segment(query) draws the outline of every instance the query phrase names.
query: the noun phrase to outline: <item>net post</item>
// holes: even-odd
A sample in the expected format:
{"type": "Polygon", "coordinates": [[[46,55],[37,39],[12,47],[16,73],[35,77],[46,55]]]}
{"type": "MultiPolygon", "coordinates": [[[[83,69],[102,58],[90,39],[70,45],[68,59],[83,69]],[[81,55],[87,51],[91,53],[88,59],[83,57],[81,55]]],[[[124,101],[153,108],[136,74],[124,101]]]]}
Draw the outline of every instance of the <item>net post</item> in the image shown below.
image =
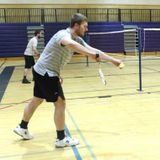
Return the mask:
{"type": "Polygon", "coordinates": [[[141,36],[142,30],[141,28],[138,28],[138,54],[139,52],[138,56],[139,68],[139,86],[138,91],[141,91],[139,92],[143,91],[142,88],[142,51],[141,53],[142,47],[142,40],[141,36]]]}

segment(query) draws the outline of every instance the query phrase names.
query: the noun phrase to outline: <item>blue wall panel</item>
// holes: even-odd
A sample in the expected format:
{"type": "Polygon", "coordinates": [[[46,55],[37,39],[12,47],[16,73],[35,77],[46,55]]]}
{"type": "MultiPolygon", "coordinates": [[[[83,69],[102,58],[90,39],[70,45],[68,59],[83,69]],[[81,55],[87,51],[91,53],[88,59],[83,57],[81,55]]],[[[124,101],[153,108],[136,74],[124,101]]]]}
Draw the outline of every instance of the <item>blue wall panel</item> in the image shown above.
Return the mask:
{"type": "MultiPolygon", "coordinates": [[[[27,26],[39,26],[42,24],[38,23],[20,23],[10,24],[6,23],[8,24],[0,24],[0,57],[8,57],[23,56],[24,51],[26,47],[28,41],[27,38],[27,26]]],[[[86,35],[84,39],[92,46],[96,48],[100,49],[106,52],[123,52],[124,50],[124,36],[122,32],[118,34],[94,35],[86,35]]],[[[122,24],[123,23],[115,22],[92,22],[90,23],[89,24],[89,33],[98,32],[109,32],[123,30],[123,26],[126,25],[136,25],[141,28],[160,28],[160,23],[156,22],[151,23],[149,22],[126,22],[122,24]]],[[[159,46],[160,38],[160,31],[145,31],[145,35],[143,31],[142,32],[142,44],[144,48],[144,51],[160,51],[160,44],[159,46]],[[145,44],[144,42],[145,39],[145,44]]],[[[45,34],[44,32],[45,38],[45,44],[48,44],[47,43],[54,34],[61,29],[66,29],[69,25],[69,23],[46,23],[44,24],[45,34]]]]}

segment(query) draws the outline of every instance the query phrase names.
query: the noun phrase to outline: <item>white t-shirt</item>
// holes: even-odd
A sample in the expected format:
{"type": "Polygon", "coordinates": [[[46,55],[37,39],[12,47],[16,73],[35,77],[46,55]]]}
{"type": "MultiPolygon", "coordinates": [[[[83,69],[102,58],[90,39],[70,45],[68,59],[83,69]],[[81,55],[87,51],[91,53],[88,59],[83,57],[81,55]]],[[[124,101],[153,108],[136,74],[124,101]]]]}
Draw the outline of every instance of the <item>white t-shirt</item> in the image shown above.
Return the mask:
{"type": "Polygon", "coordinates": [[[24,53],[24,55],[33,56],[34,54],[33,50],[31,49],[33,48],[37,48],[38,42],[38,41],[37,37],[34,37],[30,39],[27,45],[26,49],[24,53]]]}

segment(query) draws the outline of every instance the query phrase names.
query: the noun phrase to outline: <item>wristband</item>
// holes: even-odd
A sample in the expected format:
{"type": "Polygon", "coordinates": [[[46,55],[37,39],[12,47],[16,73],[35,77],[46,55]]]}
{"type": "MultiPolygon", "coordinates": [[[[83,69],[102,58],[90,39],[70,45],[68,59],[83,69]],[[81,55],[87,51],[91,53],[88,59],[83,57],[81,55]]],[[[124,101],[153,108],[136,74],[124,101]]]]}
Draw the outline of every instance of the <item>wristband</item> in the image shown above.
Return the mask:
{"type": "Polygon", "coordinates": [[[99,54],[96,53],[96,59],[99,58],[99,54]]]}
{"type": "Polygon", "coordinates": [[[97,51],[96,54],[96,59],[100,57],[100,55],[97,51]]]}

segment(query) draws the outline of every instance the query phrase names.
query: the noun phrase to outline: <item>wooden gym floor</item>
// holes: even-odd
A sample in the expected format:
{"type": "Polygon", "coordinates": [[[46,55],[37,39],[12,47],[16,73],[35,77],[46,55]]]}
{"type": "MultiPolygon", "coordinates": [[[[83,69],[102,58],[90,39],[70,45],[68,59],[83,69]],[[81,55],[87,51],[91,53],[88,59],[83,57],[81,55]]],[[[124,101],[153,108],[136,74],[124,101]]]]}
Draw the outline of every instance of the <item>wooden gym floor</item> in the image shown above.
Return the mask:
{"type": "MultiPolygon", "coordinates": [[[[29,141],[24,141],[19,137],[13,133],[13,130],[20,121],[24,107],[28,102],[32,96],[33,82],[25,85],[21,83],[23,72],[23,67],[24,63],[22,59],[14,59],[0,60],[0,111],[0,160],[82,160],[80,159],[89,160],[160,160],[160,154],[159,150],[160,146],[160,59],[151,58],[147,58],[142,61],[143,79],[143,92],[136,91],[139,87],[138,70],[138,64],[136,56],[128,57],[119,57],[125,61],[126,66],[122,71],[109,63],[103,63],[102,68],[107,80],[107,86],[104,86],[98,76],[98,65],[95,63],[91,63],[86,67],[84,57],[73,57],[71,63],[65,66],[62,72],[62,76],[64,79],[63,87],[67,102],[66,115],[66,130],[68,134],[80,141],[80,144],[76,147],[57,149],[54,146],[54,141],[56,137],[55,127],[53,121],[53,114],[54,108],[52,104],[44,102],[37,110],[31,120],[29,127],[30,132],[34,135],[34,139],[29,141]]],[[[32,79],[31,73],[29,78],[32,79]]]]}

